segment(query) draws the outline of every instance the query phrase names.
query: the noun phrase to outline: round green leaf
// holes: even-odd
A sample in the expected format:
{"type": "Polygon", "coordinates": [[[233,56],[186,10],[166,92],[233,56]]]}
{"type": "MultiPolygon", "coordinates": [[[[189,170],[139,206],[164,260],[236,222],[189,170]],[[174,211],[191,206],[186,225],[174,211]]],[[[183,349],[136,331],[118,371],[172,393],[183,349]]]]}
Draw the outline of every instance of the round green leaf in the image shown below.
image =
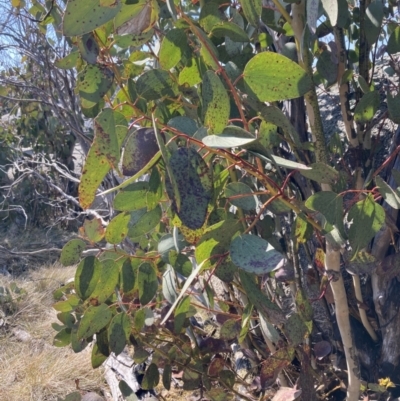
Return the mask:
{"type": "Polygon", "coordinates": [[[124,349],[130,334],[131,328],[129,317],[124,313],[120,313],[113,318],[107,330],[108,334],[108,340],[111,351],[115,353],[115,355],[119,355],[124,349]]]}
{"type": "Polygon", "coordinates": [[[225,21],[213,26],[210,33],[214,36],[218,38],[222,38],[229,37],[232,41],[237,42],[249,42],[250,40],[248,34],[240,27],[236,24],[232,22],[226,21],[225,21]]]}
{"type": "Polygon", "coordinates": [[[367,194],[369,195],[363,200],[356,203],[350,210],[348,214],[347,221],[352,222],[348,234],[349,240],[352,247],[353,254],[357,253],[362,249],[367,246],[370,241],[381,228],[385,222],[385,211],[382,206],[375,202],[371,194],[367,194]]]}
{"type": "Polygon", "coordinates": [[[129,230],[128,225],[131,217],[129,213],[125,212],[119,214],[112,219],[107,227],[105,235],[105,240],[111,244],[119,244],[127,235],[129,230]]]}
{"type": "Polygon", "coordinates": [[[378,91],[374,90],[363,95],[363,96],[356,106],[354,112],[354,119],[357,123],[364,124],[372,120],[379,106],[380,100],[378,91]]]}
{"type": "Polygon", "coordinates": [[[112,167],[115,168],[118,166],[120,155],[120,149],[115,129],[116,125],[114,117],[114,112],[111,108],[107,108],[100,113],[95,120],[95,140],[97,145],[98,151],[98,156],[104,155],[107,159],[112,167]]]}
{"type": "Polygon", "coordinates": [[[101,262],[102,267],[101,269],[100,276],[95,288],[90,296],[90,299],[96,299],[98,303],[105,302],[114,292],[119,280],[119,267],[118,263],[111,259],[106,259],[101,262]]]}
{"type": "Polygon", "coordinates": [[[95,218],[91,220],[85,220],[83,227],[84,232],[87,238],[93,243],[101,241],[104,236],[105,232],[104,228],[100,219],[99,218],[95,218]]]}
{"type": "Polygon", "coordinates": [[[75,50],[65,57],[61,59],[57,59],[54,64],[57,68],[64,69],[70,69],[75,67],[77,62],[79,58],[79,53],[75,50]]]}
{"type": "Polygon", "coordinates": [[[240,3],[242,7],[244,14],[246,18],[250,24],[257,28],[259,27],[260,19],[260,17],[262,13],[262,2],[255,0],[240,0],[240,3]]]}
{"type": "Polygon", "coordinates": [[[339,172],[332,167],[321,162],[317,162],[310,165],[311,169],[307,170],[301,169],[300,173],[304,176],[319,183],[324,183],[332,185],[336,183],[339,177],[339,172]]]}
{"type": "Polygon", "coordinates": [[[102,5],[98,0],[86,0],[83,2],[79,0],[69,0],[64,14],[63,23],[63,34],[66,36],[80,36],[93,30],[94,30],[112,19],[116,16],[120,9],[122,4],[121,0],[116,0],[106,5],[102,5]]]}
{"type": "Polygon", "coordinates": [[[187,35],[183,29],[173,29],[168,31],[161,44],[159,55],[159,60],[160,64],[164,69],[169,70],[177,65],[181,60],[184,55],[189,53],[190,49],[188,45],[187,35]]]}
{"type": "Polygon", "coordinates": [[[170,170],[176,183],[177,189],[180,199],[180,206],[177,205],[174,192],[170,180],[167,181],[167,190],[169,198],[173,201],[173,206],[175,211],[184,225],[191,229],[197,229],[203,226],[207,213],[208,205],[211,200],[213,187],[212,180],[212,172],[202,158],[194,148],[179,148],[171,157],[169,161],[170,170]]]}
{"type": "Polygon", "coordinates": [[[203,109],[204,125],[209,128],[209,134],[217,134],[221,133],[228,122],[230,111],[230,101],[227,92],[218,75],[214,72],[209,70],[203,75],[202,90],[202,105],[203,109]]]}
{"type": "Polygon", "coordinates": [[[172,79],[170,74],[166,71],[161,69],[152,69],[147,71],[139,77],[136,83],[136,88],[138,95],[149,101],[152,100],[156,100],[163,97],[175,97],[177,90],[177,86],[176,82],[172,79]]]}
{"type": "Polygon", "coordinates": [[[131,239],[137,238],[149,232],[155,228],[160,222],[162,215],[162,210],[159,204],[155,208],[148,212],[144,209],[131,213],[131,219],[129,224],[129,228],[128,235],[131,239]]]}
{"type": "Polygon", "coordinates": [[[228,341],[236,339],[239,334],[241,330],[241,326],[240,321],[232,319],[228,319],[230,320],[225,321],[222,326],[220,330],[220,338],[221,338],[228,341]]]}
{"type": "Polygon", "coordinates": [[[138,210],[144,208],[147,204],[147,200],[146,196],[148,189],[148,183],[143,181],[139,181],[141,182],[136,182],[125,187],[122,191],[118,193],[114,199],[114,206],[115,210],[122,211],[131,211],[138,210]]]}
{"type": "Polygon", "coordinates": [[[141,387],[148,390],[153,389],[158,385],[160,376],[159,373],[158,368],[156,364],[152,363],[147,369],[143,378],[143,380],[141,384],[141,387]]]}
{"type": "Polygon", "coordinates": [[[81,254],[86,247],[86,245],[84,241],[80,239],[71,240],[63,247],[60,258],[60,263],[65,266],[69,266],[78,263],[80,259],[81,254]]]}
{"type": "Polygon", "coordinates": [[[257,206],[257,197],[253,193],[252,189],[247,185],[241,182],[232,182],[225,187],[225,196],[229,201],[233,205],[237,207],[248,211],[251,210],[255,210],[257,206]]]}
{"type": "Polygon", "coordinates": [[[148,304],[152,300],[156,293],[158,288],[158,282],[157,275],[155,269],[151,264],[146,262],[140,265],[138,271],[138,277],[137,281],[138,285],[140,304],[144,305],[148,304]]]}
{"type": "Polygon", "coordinates": [[[100,306],[90,306],[85,312],[80,322],[79,327],[77,333],[77,338],[82,339],[87,338],[97,333],[109,323],[112,317],[112,313],[109,307],[105,304],[101,304],[100,306]]]}
{"type": "Polygon", "coordinates": [[[53,341],[53,345],[57,347],[64,347],[70,344],[71,342],[71,329],[69,328],[64,328],[56,334],[53,341]]]}
{"type": "Polygon", "coordinates": [[[77,294],[82,300],[86,300],[91,295],[95,288],[100,277],[101,271],[101,264],[98,259],[93,256],[88,256],[80,262],[80,263],[75,274],[75,290],[77,294]]]}
{"type": "Polygon", "coordinates": [[[282,260],[283,258],[282,254],[277,251],[272,247],[263,239],[254,235],[247,234],[236,237],[231,243],[230,248],[230,255],[233,263],[240,268],[248,272],[260,275],[273,271],[282,260]]]}
{"type": "Polygon", "coordinates": [[[195,251],[195,255],[198,265],[207,259],[210,259],[203,264],[205,268],[213,265],[218,262],[219,258],[216,256],[226,253],[229,249],[232,237],[242,228],[238,220],[230,219],[225,221],[221,221],[206,229],[203,235],[197,244],[195,251]]]}
{"type": "Polygon", "coordinates": [[[312,88],[312,81],[303,69],[299,65],[287,58],[279,54],[271,52],[262,52],[251,59],[247,64],[243,73],[244,80],[249,90],[250,94],[255,95],[257,99],[263,102],[270,102],[295,98],[302,96],[312,88]]]}

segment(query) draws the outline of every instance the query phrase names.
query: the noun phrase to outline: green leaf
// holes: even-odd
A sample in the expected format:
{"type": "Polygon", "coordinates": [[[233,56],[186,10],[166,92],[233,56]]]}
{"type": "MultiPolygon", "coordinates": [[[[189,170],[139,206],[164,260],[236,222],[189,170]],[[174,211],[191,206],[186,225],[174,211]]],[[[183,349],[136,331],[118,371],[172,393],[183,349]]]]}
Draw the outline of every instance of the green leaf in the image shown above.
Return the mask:
{"type": "Polygon", "coordinates": [[[181,253],[177,253],[176,250],[171,250],[169,253],[169,261],[172,266],[174,270],[181,274],[185,277],[188,277],[191,273],[193,269],[192,263],[189,258],[185,255],[181,253]]]}
{"type": "Polygon", "coordinates": [[[159,224],[162,217],[162,210],[159,204],[155,208],[147,212],[146,208],[143,214],[141,211],[133,212],[131,215],[131,219],[129,224],[129,228],[128,235],[131,239],[137,238],[149,232],[155,228],[159,224]]]}
{"type": "Polygon", "coordinates": [[[369,5],[366,11],[365,18],[365,33],[367,41],[371,47],[377,40],[379,36],[382,27],[382,23],[384,15],[384,10],[383,3],[379,0],[375,0],[369,5]]]}
{"type": "Polygon", "coordinates": [[[227,125],[230,113],[230,101],[227,92],[218,75],[214,72],[209,70],[203,75],[202,90],[202,105],[204,124],[209,130],[209,134],[216,134],[221,133],[226,125],[227,125]]]}
{"type": "Polygon", "coordinates": [[[99,102],[112,86],[114,76],[113,71],[104,66],[100,67],[97,65],[87,65],[87,67],[78,75],[77,84],[82,107],[86,109],[91,109],[99,102]]]}
{"type": "Polygon", "coordinates": [[[262,2],[257,0],[240,0],[240,3],[242,7],[245,16],[248,22],[252,25],[257,28],[259,27],[260,19],[262,12],[262,2]]]}
{"type": "Polygon", "coordinates": [[[195,120],[192,119],[184,116],[177,116],[179,117],[175,117],[168,121],[167,125],[176,129],[182,132],[187,135],[191,136],[195,136],[194,135],[198,129],[199,128],[195,120]]]}
{"type": "Polygon", "coordinates": [[[66,36],[80,36],[94,30],[114,18],[121,8],[121,0],[116,0],[111,4],[103,7],[98,0],[85,0],[85,2],[78,0],[69,0],[64,14],[63,23],[63,34],[66,36]]]}
{"type": "Polygon", "coordinates": [[[339,172],[332,167],[321,162],[310,164],[311,170],[300,170],[300,173],[304,176],[319,183],[324,183],[332,185],[336,183],[339,178],[339,172]]]}
{"type": "Polygon", "coordinates": [[[206,229],[200,240],[197,244],[195,250],[195,255],[197,263],[204,263],[204,267],[206,268],[211,266],[218,262],[219,258],[229,250],[232,237],[239,231],[241,230],[241,226],[238,220],[230,219],[229,220],[221,221],[206,229]]]}
{"type": "Polygon", "coordinates": [[[241,329],[241,325],[239,320],[229,319],[222,324],[220,334],[220,338],[221,338],[228,341],[236,339],[240,333],[241,329]]]}
{"type": "Polygon", "coordinates": [[[241,182],[232,182],[225,187],[225,196],[229,201],[233,205],[244,210],[248,211],[256,209],[258,203],[257,198],[253,193],[252,189],[247,185],[241,182]]]}
{"type": "Polygon", "coordinates": [[[137,272],[137,269],[140,263],[140,259],[134,258],[131,260],[127,258],[123,263],[121,267],[120,276],[120,286],[121,290],[124,294],[128,294],[134,291],[137,272]]]}
{"type": "Polygon", "coordinates": [[[387,102],[389,115],[392,120],[395,124],[399,124],[400,122],[400,92],[398,93],[394,96],[388,91],[387,96],[387,102]]]}
{"type": "Polygon", "coordinates": [[[158,368],[156,364],[152,363],[147,369],[144,376],[141,384],[141,388],[148,390],[154,389],[158,385],[159,381],[159,373],[158,368]]]}
{"type": "Polygon", "coordinates": [[[144,305],[148,304],[154,297],[156,295],[158,287],[158,281],[156,271],[154,267],[149,263],[145,262],[140,265],[138,269],[138,276],[137,280],[139,292],[139,299],[141,304],[144,305]]]}
{"type": "Polygon", "coordinates": [[[99,151],[96,141],[94,141],[88,153],[83,170],[79,187],[79,202],[84,209],[89,208],[95,198],[96,191],[109,171],[111,167],[106,157],[98,155],[99,151]]]}
{"type": "Polygon", "coordinates": [[[70,344],[71,342],[71,328],[65,328],[63,329],[57,333],[53,340],[53,345],[57,347],[64,347],[70,344]]]}
{"type": "Polygon", "coordinates": [[[91,358],[92,368],[95,369],[99,367],[105,362],[108,357],[101,352],[97,343],[94,343],[92,350],[91,358]]]}
{"type": "Polygon", "coordinates": [[[171,386],[172,374],[172,368],[170,364],[168,364],[164,366],[163,376],[162,377],[162,381],[163,385],[166,390],[170,390],[171,386]]]}
{"type": "Polygon", "coordinates": [[[199,20],[200,25],[206,32],[210,32],[215,25],[222,22],[221,15],[219,8],[217,3],[213,2],[208,2],[203,5],[201,9],[199,20]]]}
{"type": "Polygon", "coordinates": [[[178,205],[175,199],[175,195],[172,187],[170,181],[167,182],[167,192],[169,197],[173,203],[173,207],[183,224],[190,229],[197,229],[203,226],[207,213],[208,205],[212,198],[213,183],[212,182],[212,172],[202,158],[193,147],[188,148],[180,148],[174,152],[169,161],[170,171],[176,184],[180,199],[180,205],[178,205]]]}
{"type": "Polygon", "coordinates": [[[136,83],[136,87],[138,95],[149,101],[159,99],[163,97],[175,97],[177,90],[177,86],[176,82],[172,79],[171,75],[167,71],[160,69],[152,69],[147,71],[139,77],[136,83]]]}
{"type": "Polygon", "coordinates": [[[65,266],[73,265],[79,262],[81,254],[86,247],[86,245],[84,241],[80,239],[71,239],[63,248],[60,257],[60,263],[65,266]]]}
{"type": "Polygon", "coordinates": [[[186,315],[189,310],[190,304],[190,297],[186,295],[178,305],[175,310],[174,315],[174,331],[177,335],[178,334],[180,333],[183,327],[183,325],[186,319],[186,315]]]}
{"type": "Polygon", "coordinates": [[[86,237],[93,243],[99,242],[103,239],[105,232],[104,228],[100,219],[99,218],[95,218],[91,220],[86,219],[84,222],[83,226],[83,230],[86,237]]]}
{"type": "Polygon", "coordinates": [[[155,208],[161,199],[163,195],[163,187],[160,174],[157,168],[153,168],[150,177],[149,182],[148,191],[146,195],[147,207],[149,211],[155,208]]]}
{"type": "Polygon", "coordinates": [[[118,385],[119,389],[120,390],[124,400],[127,401],[138,401],[138,398],[135,393],[131,388],[124,380],[120,380],[118,385]]]}
{"type": "Polygon", "coordinates": [[[249,300],[266,319],[273,324],[281,324],[286,320],[284,315],[278,306],[270,301],[265,293],[260,290],[256,282],[253,274],[248,273],[243,270],[239,269],[238,274],[239,272],[240,281],[247,296],[248,296],[249,300]]]}
{"type": "Polygon", "coordinates": [[[347,221],[352,222],[348,234],[349,240],[352,247],[353,256],[365,247],[367,246],[370,241],[381,228],[385,221],[385,211],[379,204],[375,202],[371,194],[368,194],[365,199],[356,203],[350,210],[348,214],[347,221]]]}
{"type": "Polygon", "coordinates": [[[364,124],[372,120],[375,114],[378,109],[380,100],[378,91],[374,90],[374,91],[366,93],[361,99],[356,106],[354,112],[354,119],[357,123],[364,124]]]}
{"type": "Polygon", "coordinates": [[[98,156],[105,156],[113,168],[117,168],[120,156],[118,140],[115,129],[114,111],[111,109],[105,109],[99,114],[95,120],[95,139],[97,146],[98,152],[98,156]]]}
{"type": "Polygon", "coordinates": [[[237,42],[249,42],[250,40],[248,34],[240,27],[236,24],[232,22],[227,21],[223,21],[213,26],[210,32],[212,35],[218,38],[222,38],[229,37],[232,41],[237,42]]]}
{"type": "Polygon", "coordinates": [[[163,69],[169,70],[177,65],[182,59],[185,55],[187,56],[190,51],[186,34],[183,29],[173,29],[168,31],[161,44],[159,55],[159,60],[160,64],[163,69]]]}
{"type": "Polygon", "coordinates": [[[131,184],[118,193],[114,199],[114,206],[115,210],[122,211],[132,211],[141,209],[147,206],[147,200],[146,196],[149,186],[148,182],[140,181],[135,183],[131,184]]]}
{"type": "Polygon", "coordinates": [[[343,198],[337,194],[333,192],[327,191],[321,191],[323,192],[318,192],[308,198],[305,203],[306,207],[312,210],[320,212],[325,218],[328,223],[333,226],[337,226],[340,232],[343,233],[344,232],[343,221],[343,213],[344,209],[343,202],[343,198]]]}
{"type": "Polygon", "coordinates": [[[75,50],[76,51],[73,51],[68,55],[61,59],[57,59],[54,63],[54,64],[57,68],[64,69],[71,69],[75,67],[79,58],[79,52],[75,50]]]}
{"type": "Polygon", "coordinates": [[[221,263],[216,266],[215,273],[216,277],[217,277],[221,280],[228,283],[234,280],[235,274],[237,272],[237,268],[232,262],[230,258],[230,257],[225,258],[221,263]]]}
{"type": "Polygon", "coordinates": [[[253,57],[247,64],[243,73],[244,81],[249,90],[250,94],[254,95],[260,102],[270,102],[290,99],[300,97],[312,89],[312,81],[306,73],[298,64],[279,54],[271,52],[263,52],[253,57]]]}
{"type": "Polygon", "coordinates": [[[101,264],[98,259],[93,256],[88,256],[80,262],[80,263],[75,274],[75,290],[78,296],[83,300],[88,299],[94,290],[100,277],[101,271],[101,264]]]}
{"type": "Polygon", "coordinates": [[[316,67],[318,72],[327,82],[326,87],[329,87],[335,84],[337,80],[338,67],[337,63],[333,62],[332,57],[333,54],[330,51],[326,50],[319,55],[316,67]]]}
{"type": "Polygon", "coordinates": [[[102,265],[99,279],[95,288],[90,296],[90,299],[95,299],[98,303],[102,303],[106,301],[114,292],[119,280],[119,266],[114,260],[110,259],[106,259],[101,262],[101,266],[102,265]]]}
{"type": "Polygon", "coordinates": [[[154,32],[152,29],[147,32],[145,32],[137,34],[114,35],[115,43],[116,45],[122,49],[125,49],[131,47],[137,47],[141,46],[147,42],[150,41],[154,34],[154,32]]]}
{"type": "Polygon", "coordinates": [[[88,346],[89,342],[85,339],[78,339],[77,335],[77,331],[78,327],[76,326],[74,326],[71,331],[71,346],[72,350],[76,353],[78,353],[82,351],[88,346]]]}
{"type": "Polygon", "coordinates": [[[114,355],[119,355],[124,349],[130,334],[131,328],[130,321],[128,315],[124,313],[120,313],[112,319],[107,331],[108,333],[108,339],[110,350],[116,354],[114,355]]]}
{"type": "Polygon", "coordinates": [[[182,69],[179,74],[179,78],[178,81],[179,85],[183,85],[188,84],[186,85],[193,86],[199,84],[202,80],[200,70],[200,60],[198,59],[192,59],[187,65],[187,66],[182,69]]]}
{"type": "Polygon", "coordinates": [[[273,271],[282,260],[283,258],[282,254],[275,250],[268,242],[261,238],[254,235],[246,234],[237,237],[231,242],[230,251],[230,255],[233,263],[240,268],[248,272],[262,275],[273,271]]]}
{"type": "Polygon", "coordinates": [[[392,55],[393,54],[400,52],[400,27],[396,27],[396,28],[391,34],[388,41],[387,46],[387,52],[392,55]]]}
{"type": "Polygon", "coordinates": [[[113,244],[118,244],[123,241],[128,234],[129,229],[128,225],[131,218],[130,214],[126,212],[120,213],[112,219],[106,229],[105,238],[108,243],[113,244]]]}
{"type": "Polygon", "coordinates": [[[336,0],[321,0],[323,8],[327,15],[333,28],[336,24],[338,19],[338,11],[339,13],[338,6],[338,1],[336,0]]]}
{"type": "Polygon", "coordinates": [[[375,181],[380,193],[385,200],[392,208],[396,209],[400,209],[400,197],[399,193],[391,188],[380,176],[376,176],[375,181]]]}
{"type": "Polygon", "coordinates": [[[101,304],[100,306],[89,306],[85,312],[80,322],[79,327],[77,333],[77,338],[82,339],[87,338],[97,333],[109,323],[112,317],[112,313],[109,307],[105,304],[101,304]]]}

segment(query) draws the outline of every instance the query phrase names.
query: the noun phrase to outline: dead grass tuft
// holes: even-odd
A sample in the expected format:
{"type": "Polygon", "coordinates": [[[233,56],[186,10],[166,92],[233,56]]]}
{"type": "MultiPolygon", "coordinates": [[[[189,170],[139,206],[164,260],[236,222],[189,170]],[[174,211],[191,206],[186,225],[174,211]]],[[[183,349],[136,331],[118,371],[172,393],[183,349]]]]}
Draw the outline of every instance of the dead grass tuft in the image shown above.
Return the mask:
{"type": "Polygon", "coordinates": [[[51,327],[51,323],[57,321],[56,312],[52,309],[53,299],[52,292],[74,275],[74,268],[66,268],[55,264],[29,272],[26,276],[11,279],[0,275],[0,286],[10,287],[11,283],[15,282],[19,288],[25,289],[26,293],[21,299],[17,300],[15,293],[13,303],[0,304],[0,311],[6,312],[5,323],[0,328],[0,383],[2,383],[1,399],[7,401],[48,401],[63,397],[75,390],[75,379],[79,379],[81,389],[86,390],[99,391],[105,388],[102,369],[93,370],[90,361],[90,348],[76,355],[69,347],[63,348],[54,347],[52,343],[55,332],[51,327]]]}

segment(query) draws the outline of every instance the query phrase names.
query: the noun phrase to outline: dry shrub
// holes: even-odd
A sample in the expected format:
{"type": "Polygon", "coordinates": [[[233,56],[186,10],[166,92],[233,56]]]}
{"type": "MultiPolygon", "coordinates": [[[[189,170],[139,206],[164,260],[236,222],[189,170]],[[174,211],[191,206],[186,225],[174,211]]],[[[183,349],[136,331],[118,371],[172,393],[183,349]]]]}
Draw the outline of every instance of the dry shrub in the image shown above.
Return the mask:
{"type": "Polygon", "coordinates": [[[101,392],[105,387],[102,369],[93,370],[90,361],[90,348],[76,355],[69,347],[63,348],[57,348],[52,345],[53,337],[56,333],[51,327],[51,323],[57,321],[55,311],[51,308],[54,302],[52,294],[61,284],[73,277],[75,269],[62,267],[58,263],[54,265],[40,268],[30,272],[23,277],[15,278],[0,276],[0,286],[10,287],[11,283],[15,282],[18,287],[26,291],[22,298],[13,302],[12,308],[8,308],[0,303],[0,308],[3,306],[3,312],[7,309],[12,312],[5,317],[5,323],[0,329],[0,383],[2,383],[1,399],[9,401],[45,401],[56,400],[57,396],[62,397],[75,390],[75,379],[79,379],[80,389],[101,392]]]}

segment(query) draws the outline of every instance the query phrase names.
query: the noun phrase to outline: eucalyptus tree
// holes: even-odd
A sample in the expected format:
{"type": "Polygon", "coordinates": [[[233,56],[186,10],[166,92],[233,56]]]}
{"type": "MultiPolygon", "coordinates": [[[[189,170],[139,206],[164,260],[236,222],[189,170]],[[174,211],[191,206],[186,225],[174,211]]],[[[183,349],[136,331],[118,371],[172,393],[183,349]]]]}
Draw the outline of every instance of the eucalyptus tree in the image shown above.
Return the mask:
{"type": "Polygon", "coordinates": [[[134,360],[145,361],[152,354],[141,387],[154,388],[160,381],[169,390],[173,371],[183,371],[183,389],[201,388],[209,399],[224,400],[237,396],[252,400],[251,392],[264,394],[277,378],[286,386],[275,397],[310,400],[329,396],[336,379],[345,383],[348,401],[356,401],[362,393],[384,393],[398,382],[400,345],[396,339],[400,322],[396,298],[398,266],[396,223],[399,206],[398,132],[385,131],[386,161],[379,160],[377,145],[384,121],[399,122],[396,54],[400,49],[400,38],[395,1],[301,0],[297,1],[259,0],[181,2],[169,0],[68,0],[59,32],[73,45],[70,53],[56,62],[57,66],[77,72],[76,88],[83,114],[94,119],[95,134],[79,184],[79,202],[84,209],[92,206],[104,177],[113,170],[123,182],[101,194],[116,193],[113,205],[116,214],[107,225],[97,219],[86,220],[77,237],[65,246],[60,260],[65,264],[79,263],[74,281],[56,292],[60,323],[54,344],[69,345],[78,353],[97,336],[92,351],[93,368],[101,365],[111,352],[118,356],[127,344],[134,344],[134,360]],[[337,87],[342,128],[330,138],[325,134],[319,99],[322,92],[337,87]],[[251,352],[251,370],[242,377],[225,355],[233,341],[251,352]],[[375,75],[377,55],[387,52],[385,75],[375,75]],[[338,363],[334,374],[327,354],[344,355],[347,366],[338,363]],[[99,254],[80,258],[83,249],[96,245],[99,254]],[[213,331],[203,329],[212,316],[216,322],[213,331]],[[381,100],[387,101],[387,111],[382,111],[381,100]],[[295,389],[286,388],[297,381],[295,389]]]}

